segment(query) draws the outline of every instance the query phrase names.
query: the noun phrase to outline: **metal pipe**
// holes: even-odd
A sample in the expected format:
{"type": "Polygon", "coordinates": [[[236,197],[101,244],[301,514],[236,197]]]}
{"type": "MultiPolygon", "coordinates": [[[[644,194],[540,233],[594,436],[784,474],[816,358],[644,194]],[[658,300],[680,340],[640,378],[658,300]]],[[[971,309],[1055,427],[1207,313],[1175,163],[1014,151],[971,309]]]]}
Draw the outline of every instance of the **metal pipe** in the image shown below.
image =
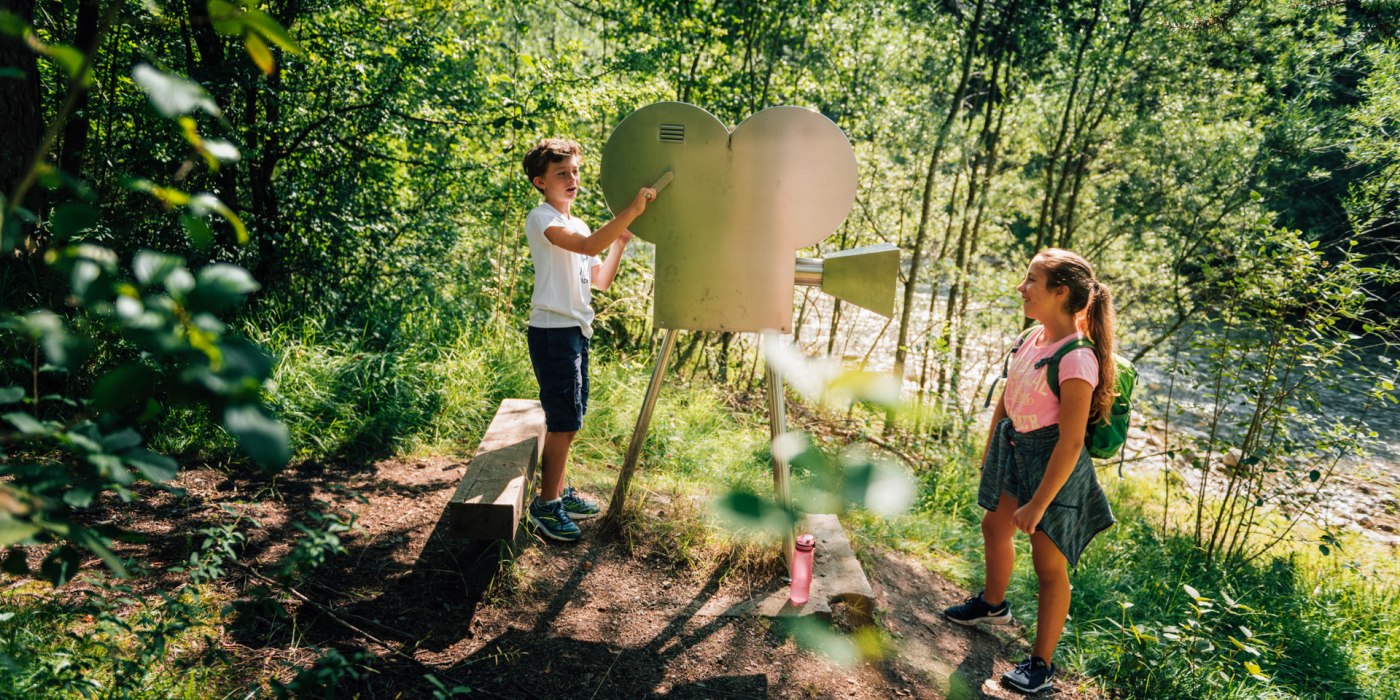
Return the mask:
{"type": "Polygon", "coordinates": [[[811,258],[797,257],[795,268],[795,284],[806,286],[820,286],[823,280],[824,262],[821,258],[811,258]]]}
{"type": "Polygon", "coordinates": [[[677,329],[667,329],[657,356],[650,381],[637,419],[622,469],[619,475],[606,517],[612,519],[620,516],[623,512],[631,478],[638,462],[641,449],[645,439],[655,404],[678,333],[677,329]]]}
{"type": "MultiPolygon", "coordinates": [[[[767,363],[766,367],[767,383],[767,394],[770,422],[770,433],[773,440],[785,433],[785,403],[782,377],[778,369],[767,363]]],[[[775,501],[791,513],[792,503],[789,480],[789,466],[786,460],[782,458],[777,450],[771,450],[773,463],[773,472],[775,501]]],[[[795,526],[788,528],[784,535],[783,555],[786,564],[790,571],[795,549],[795,531],[795,526]]]]}

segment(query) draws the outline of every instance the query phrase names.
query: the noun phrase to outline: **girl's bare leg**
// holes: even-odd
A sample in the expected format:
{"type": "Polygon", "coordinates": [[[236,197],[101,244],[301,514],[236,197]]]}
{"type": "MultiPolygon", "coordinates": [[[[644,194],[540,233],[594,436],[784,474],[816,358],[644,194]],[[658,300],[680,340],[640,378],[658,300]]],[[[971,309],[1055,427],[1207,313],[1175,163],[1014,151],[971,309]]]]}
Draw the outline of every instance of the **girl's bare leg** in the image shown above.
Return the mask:
{"type": "Polygon", "coordinates": [[[1032,654],[1050,662],[1066,622],[1070,605],[1071,595],[1067,559],[1044,532],[1037,531],[1031,536],[1033,560],[1039,586],[1037,628],[1032,654]]]}
{"type": "Polygon", "coordinates": [[[1018,507],[1017,499],[1003,491],[996,510],[985,513],[982,522],[982,530],[984,538],[985,564],[985,581],[983,599],[991,605],[998,605],[1005,600],[1014,562],[1014,546],[1013,537],[1017,530],[1010,519],[1018,507]]]}

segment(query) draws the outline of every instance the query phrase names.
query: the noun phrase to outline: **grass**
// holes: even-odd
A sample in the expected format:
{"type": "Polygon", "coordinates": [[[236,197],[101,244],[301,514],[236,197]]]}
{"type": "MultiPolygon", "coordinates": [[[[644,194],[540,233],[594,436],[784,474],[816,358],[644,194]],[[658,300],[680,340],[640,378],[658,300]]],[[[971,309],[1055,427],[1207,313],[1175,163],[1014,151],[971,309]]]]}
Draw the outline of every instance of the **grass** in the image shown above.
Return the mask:
{"type": "MultiPolygon", "coordinates": [[[[1355,537],[1328,557],[1309,547],[1282,547],[1271,556],[1252,563],[1208,563],[1189,536],[1171,526],[1162,531],[1161,477],[1117,477],[1102,469],[1101,480],[1114,504],[1119,525],[1098,536],[1071,577],[1075,599],[1059,653],[1061,661],[1094,677],[1113,692],[1130,697],[1173,698],[1400,698],[1400,682],[1393,673],[1400,663],[1400,565],[1384,546],[1355,537]]],[[[982,579],[981,509],[975,505],[976,479],[974,448],[944,445],[933,450],[919,472],[922,499],[911,513],[891,521],[856,515],[847,523],[859,545],[891,547],[918,557],[929,568],[975,591],[982,579]]],[[[1027,538],[1017,537],[1017,562],[1008,594],[1033,635],[1036,585],[1027,538]]],[[[1180,523],[1187,509],[1171,508],[1168,523],[1180,523]]]]}
{"type": "Polygon", "coordinates": [[[0,635],[0,698],[69,697],[98,697],[203,698],[239,687],[233,669],[218,643],[218,630],[222,622],[221,601],[212,586],[189,586],[161,595],[141,596],[98,573],[88,575],[57,591],[42,583],[32,581],[8,587],[0,597],[0,622],[5,634],[0,635]]]}
{"type": "MultiPolygon", "coordinates": [[[[1184,498],[1169,499],[1168,527],[1163,529],[1161,478],[1117,477],[1105,469],[1101,478],[1115,505],[1120,524],[1098,537],[1072,576],[1076,599],[1058,658],[1121,696],[1164,698],[1237,698],[1280,697],[1400,698],[1393,670],[1400,667],[1400,565],[1381,547],[1355,538],[1328,558],[1310,549],[1286,549],[1254,564],[1211,564],[1169,523],[1185,521],[1184,498]]],[[[373,350],[359,339],[326,339],[313,328],[294,333],[249,334],[277,355],[272,397],[293,434],[298,459],[332,462],[411,453],[470,454],[501,398],[532,396],[535,389],[520,330],[501,327],[463,333],[452,343],[431,349],[373,350]]],[[[35,591],[20,585],[0,596],[0,697],[82,693],[79,684],[97,681],[109,690],[125,686],[133,697],[192,697],[248,683],[206,638],[222,621],[208,586],[190,586],[166,598],[115,593],[92,596],[35,591]]],[[[760,533],[726,531],[710,506],[714,498],[731,490],[771,494],[767,422],[763,411],[746,412],[719,388],[670,381],[659,398],[636,478],[625,539],[635,555],[663,561],[675,575],[771,578],[779,565],[771,540],[760,533]]],[[[858,551],[880,546],[911,554],[931,570],[975,591],[982,577],[981,510],[975,503],[976,459],[983,437],[944,414],[902,417],[899,447],[917,455],[918,498],[909,514],[887,520],[854,510],[844,519],[858,551]]],[[[594,354],[591,411],[573,452],[570,480],[585,491],[610,495],[649,377],[649,356],[600,352],[594,354]]],[[[202,416],[176,412],[167,416],[160,449],[205,456],[232,455],[232,444],[202,416]]],[[[1010,591],[1021,619],[1034,624],[1035,583],[1026,538],[1018,538],[1018,561],[1010,591]]],[[[502,594],[530,588],[528,572],[504,571],[502,594]]],[[[854,411],[867,419],[867,434],[878,434],[883,415],[854,411]]]]}

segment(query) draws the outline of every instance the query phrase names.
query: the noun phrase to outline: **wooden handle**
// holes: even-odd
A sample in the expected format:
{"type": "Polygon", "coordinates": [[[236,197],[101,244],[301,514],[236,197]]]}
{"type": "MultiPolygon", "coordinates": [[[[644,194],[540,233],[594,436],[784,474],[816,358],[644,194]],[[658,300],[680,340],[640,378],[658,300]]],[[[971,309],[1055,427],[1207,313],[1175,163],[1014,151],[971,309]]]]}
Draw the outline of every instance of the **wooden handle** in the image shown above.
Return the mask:
{"type": "Polygon", "coordinates": [[[674,180],[674,176],[672,171],[668,170],[650,186],[657,192],[658,196],[662,190],[674,180]]]}

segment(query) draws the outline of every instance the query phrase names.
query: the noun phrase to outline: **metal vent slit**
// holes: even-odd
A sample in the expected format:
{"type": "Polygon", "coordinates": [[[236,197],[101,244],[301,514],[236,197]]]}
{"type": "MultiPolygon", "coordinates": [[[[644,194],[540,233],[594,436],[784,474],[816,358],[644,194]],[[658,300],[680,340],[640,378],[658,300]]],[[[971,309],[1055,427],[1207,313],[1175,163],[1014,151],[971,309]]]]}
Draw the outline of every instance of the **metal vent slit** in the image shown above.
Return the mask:
{"type": "Polygon", "coordinates": [[[669,143],[685,143],[685,126],[681,124],[661,124],[659,127],[659,141],[669,143]]]}

